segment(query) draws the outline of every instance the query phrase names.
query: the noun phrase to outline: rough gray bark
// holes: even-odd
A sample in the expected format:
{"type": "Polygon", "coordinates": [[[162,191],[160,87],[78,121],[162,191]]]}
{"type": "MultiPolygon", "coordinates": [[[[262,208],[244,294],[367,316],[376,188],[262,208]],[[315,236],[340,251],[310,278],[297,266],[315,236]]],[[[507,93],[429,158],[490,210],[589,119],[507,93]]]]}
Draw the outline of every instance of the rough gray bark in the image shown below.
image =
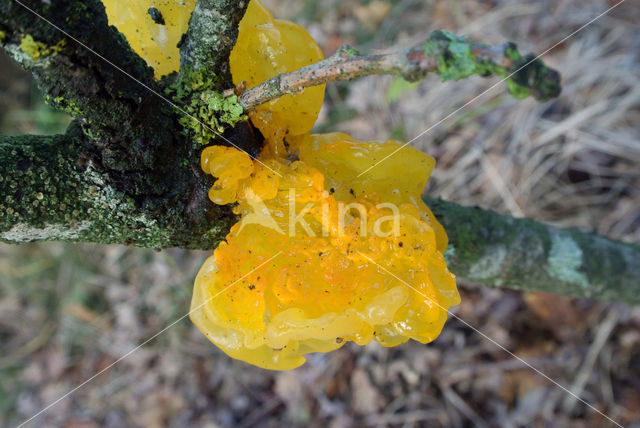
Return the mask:
{"type": "Polygon", "coordinates": [[[181,45],[181,67],[189,67],[195,70],[214,70],[221,75],[229,75],[228,58],[238,34],[238,25],[246,10],[249,0],[199,0],[196,5],[191,17],[187,34],[181,45]]]}
{"type": "Polygon", "coordinates": [[[112,27],[108,27],[103,5],[99,0],[75,1],[55,1],[47,2],[23,0],[19,3],[12,0],[0,0],[0,43],[8,54],[33,74],[48,102],[64,110],[79,119],[96,133],[107,135],[117,132],[126,133],[131,129],[122,126],[130,123],[129,118],[134,115],[140,103],[149,96],[148,91],[130,78],[126,78],[114,67],[66,36],[52,25],[57,26],[96,51],[116,65],[147,84],[153,86],[153,71],[145,62],[132,52],[123,36],[112,27]],[[50,23],[33,14],[38,13],[50,23]]]}
{"type": "MultiPolygon", "coordinates": [[[[78,127],[72,126],[67,135],[0,137],[0,242],[19,243],[42,240],[52,240],[78,242],[116,243],[156,248],[177,247],[209,249],[214,247],[226,234],[236,218],[210,203],[205,204],[211,215],[206,214],[192,222],[188,213],[190,199],[178,193],[161,195],[148,195],[139,199],[124,190],[117,182],[112,182],[101,165],[95,163],[96,149],[88,142],[78,127]]],[[[206,200],[206,187],[202,185],[202,198],[206,200]]]]}
{"type": "MultiPolygon", "coordinates": [[[[99,242],[116,242],[151,247],[214,248],[234,219],[229,207],[213,206],[206,196],[213,179],[200,171],[199,153],[202,148],[183,132],[178,113],[152,91],[161,93],[174,82],[171,78],[155,82],[152,69],[131,50],[125,38],[113,27],[108,27],[104,8],[100,0],[53,0],[49,3],[23,0],[24,6],[12,0],[0,0],[0,43],[7,53],[33,74],[48,102],[65,110],[77,119],[67,136],[41,141],[34,137],[2,138],[0,142],[4,157],[1,162],[4,176],[9,181],[19,169],[18,163],[31,162],[29,144],[36,144],[32,152],[62,150],[66,144],[82,152],[64,151],[65,155],[89,167],[71,170],[69,164],[59,171],[43,157],[34,160],[36,168],[55,168],[51,173],[64,172],[63,180],[75,181],[82,187],[98,185],[95,203],[110,203],[120,212],[95,218],[96,207],[79,220],[94,222],[93,230],[72,231],[73,240],[89,240],[99,242]],[[115,65],[109,63],[51,25],[55,25],[115,65]],[[11,155],[24,142],[26,151],[11,155]],[[122,69],[140,82],[124,75],[122,69]],[[106,229],[102,232],[95,230],[98,225],[106,229]],[[32,13],[44,17],[49,23],[32,13]]],[[[57,239],[55,233],[36,212],[24,211],[13,205],[13,214],[0,219],[0,229],[5,241],[18,242],[36,239],[57,239]],[[27,232],[35,233],[30,239],[27,232]]],[[[235,40],[227,38],[208,48],[212,59],[220,48],[220,57],[226,60],[235,40]]],[[[61,225],[70,206],[48,213],[62,215],[55,221],[47,216],[46,223],[61,225]]],[[[2,187],[2,197],[21,197],[20,189],[14,194],[11,188],[2,187]]],[[[236,23],[229,21],[229,30],[232,34],[236,23]]],[[[231,87],[231,82],[220,78],[220,83],[231,87]]],[[[56,206],[48,200],[44,206],[56,206]]]]}

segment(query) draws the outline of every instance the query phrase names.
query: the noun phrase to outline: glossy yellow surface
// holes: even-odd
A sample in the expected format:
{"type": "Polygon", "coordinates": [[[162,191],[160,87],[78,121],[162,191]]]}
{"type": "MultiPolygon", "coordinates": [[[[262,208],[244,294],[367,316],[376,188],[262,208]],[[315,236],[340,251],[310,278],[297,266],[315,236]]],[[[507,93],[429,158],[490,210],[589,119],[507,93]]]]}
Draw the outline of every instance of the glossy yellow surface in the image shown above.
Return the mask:
{"type": "MultiPolygon", "coordinates": [[[[230,67],[234,84],[238,85],[245,80],[249,89],[281,73],[290,72],[324,59],[319,47],[304,28],[290,21],[275,20],[258,0],[251,0],[245,15],[240,23],[238,40],[230,56],[230,67]]],[[[312,129],[322,105],[325,87],[322,85],[308,88],[297,94],[288,94],[257,107],[255,112],[250,112],[250,117],[255,126],[268,138],[284,138],[283,134],[290,135],[299,135],[307,133],[312,129]]]]}
{"type": "Polygon", "coordinates": [[[157,0],[153,1],[145,0],[103,0],[110,26],[115,25],[119,31],[124,34],[133,49],[137,53],[150,65],[154,68],[156,79],[179,69],[180,59],[179,50],[177,46],[183,34],[187,31],[189,20],[197,0],[157,0]],[[154,7],[160,11],[165,22],[164,26],[156,23],[148,12],[150,7],[154,7]]]}
{"type": "Polygon", "coordinates": [[[210,340],[231,356],[268,369],[285,370],[304,364],[306,353],[331,351],[350,341],[363,345],[374,339],[384,346],[395,346],[411,339],[425,343],[436,339],[447,318],[446,308],[460,303],[454,276],[447,270],[442,252],[446,246],[446,235],[419,196],[435,163],[429,156],[408,146],[361,178],[355,177],[378,157],[387,155],[401,146],[395,140],[382,143],[356,141],[344,134],[309,135],[299,145],[299,160],[291,161],[286,157],[273,155],[273,141],[269,142],[258,161],[248,168],[249,156],[237,150],[235,155],[244,159],[232,163],[228,161],[232,149],[211,147],[204,150],[201,160],[204,171],[215,171],[221,177],[238,177],[231,186],[239,204],[233,210],[242,217],[202,268],[195,282],[191,319],[210,340]]]}

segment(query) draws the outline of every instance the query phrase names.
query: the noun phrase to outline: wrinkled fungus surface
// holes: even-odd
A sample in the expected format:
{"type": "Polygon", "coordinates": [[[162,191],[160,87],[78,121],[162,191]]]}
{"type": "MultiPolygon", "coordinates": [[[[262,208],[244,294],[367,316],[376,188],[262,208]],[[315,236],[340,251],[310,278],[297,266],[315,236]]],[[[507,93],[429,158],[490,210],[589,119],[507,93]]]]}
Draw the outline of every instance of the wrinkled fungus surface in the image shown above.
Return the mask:
{"type": "Polygon", "coordinates": [[[226,239],[205,263],[196,279],[191,318],[205,335],[230,356],[269,369],[291,369],[303,364],[305,353],[332,351],[351,341],[364,345],[374,339],[384,346],[396,346],[410,339],[426,343],[437,338],[447,317],[446,309],[460,302],[454,277],[447,269],[442,252],[446,246],[446,235],[419,196],[434,162],[430,157],[413,149],[406,149],[397,153],[393,162],[380,164],[377,177],[403,177],[397,180],[381,180],[364,175],[362,179],[355,178],[369,159],[400,147],[398,142],[372,143],[355,141],[342,134],[308,135],[299,146],[299,159],[294,161],[271,155],[268,148],[260,159],[265,165],[232,148],[209,147],[201,154],[204,171],[216,171],[218,181],[211,191],[212,201],[238,202],[234,210],[243,219],[233,227],[226,239]],[[234,156],[245,157],[241,162],[228,162],[234,156]]]}

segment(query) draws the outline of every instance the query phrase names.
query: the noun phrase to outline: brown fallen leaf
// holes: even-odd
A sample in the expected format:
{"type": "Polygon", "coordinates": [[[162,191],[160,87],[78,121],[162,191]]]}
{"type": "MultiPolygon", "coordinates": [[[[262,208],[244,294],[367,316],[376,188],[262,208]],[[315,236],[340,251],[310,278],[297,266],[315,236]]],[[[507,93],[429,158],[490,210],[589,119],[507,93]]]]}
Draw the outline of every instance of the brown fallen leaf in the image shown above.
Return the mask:
{"type": "Polygon", "coordinates": [[[368,4],[355,7],[353,12],[358,22],[368,30],[373,32],[378,28],[391,9],[391,5],[388,1],[375,0],[368,4]]]}

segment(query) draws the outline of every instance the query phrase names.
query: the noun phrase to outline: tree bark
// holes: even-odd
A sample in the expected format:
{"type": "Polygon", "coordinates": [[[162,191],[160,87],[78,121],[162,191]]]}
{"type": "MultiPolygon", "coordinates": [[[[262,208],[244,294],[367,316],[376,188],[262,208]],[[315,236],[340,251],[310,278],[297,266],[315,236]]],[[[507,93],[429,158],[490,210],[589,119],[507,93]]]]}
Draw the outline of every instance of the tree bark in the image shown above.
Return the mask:
{"type": "MultiPolygon", "coordinates": [[[[177,192],[140,197],[124,191],[101,166],[94,161],[98,157],[93,146],[76,126],[72,126],[67,135],[0,137],[0,241],[13,244],[43,240],[80,242],[115,243],[156,248],[176,247],[206,249],[214,248],[237,220],[228,210],[210,203],[206,197],[207,185],[203,181],[197,188],[202,193],[197,197],[177,192]],[[202,210],[201,215],[194,215],[192,210],[202,210]],[[202,208],[193,202],[202,200],[202,208]]],[[[185,176],[183,183],[174,183],[179,189],[191,184],[185,176]]]]}
{"type": "Polygon", "coordinates": [[[192,14],[187,34],[181,45],[181,68],[186,68],[210,70],[216,70],[217,74],[225,76],[230,81],[228,58],[238,36],[238,25],[246,10],[249,0],[199,0],[192,14]]]}
{"type": "Polygon", "coordinates": [[[519,53],[516,45],[511,42],[496,46],[474,43],[445,31],[435,31],[423,42],[418,45],[400,52],[366,56],[347,45],[341,47],[335,54],[324,60],[293,72],[280,74],[242,93],[238,101],[247,111],[285,94],[294,94],[308,87],[340,80],[349,80],[368,75],[391,74],[400,76],[409,81],[421,80],[429,73],[435,73],[441,76],[442,81],[457,80],[474,75],[504,77],[511,93],[516,97],[521,98],[531,95],[539,101],[545,101],[560,95],[560,76],[558,72],[548,67],[538,58],[532,54],[524,56],[519,53]]]}
{"type": "Polygon", "coordinates": [[[154,86],[152,69],[140,58],[132,52],[125,38],[113,27],[108,27],[103,4],[98,0],[54,0],[50,2],[30,0],[0,0],[0,43],[8,54],[26,69],[31,72],[48,102],[79,119],[97,136],[109,136],[114,134],[131,132],[130,128],[126,127],[141,101],[150,95],[146,89],[85,47],[88,46],[107,60],[148,85],[154,86]],[[83,46],[66,35],[62,31],[81,42],[83,46]]]}
{"type": "MultiPolygon", "coordinates": [[[[21,173],[31,173],[33,168],[57,179],[56,199],[62,199],[62,192],[69,195],[67,204],[48,200],[48,193],[38,181],[24,189],[3,186],[0,195],[11,202],[5,209],[0,228],[4,242],[16,242],[43,239],[121,243],[150,247],[214,248],[236,218],[228,207],[212,205],[206,196],[213,179],[200,170],[199,157],[202,147],[189,138],[178,121],[180,113],[156,95],[174,82],[172,77],[155,82],[152,69],[131,50],[125,38],[113,27],[108,26],[104,7],[99,0],[53,0],[48,3],[30,0],[0,0],[0,43],[7,53],[33,74],[47,102],[65,110],[77,119],[65,137],[0,137],[2,172],[6,181],[22,182],[21,173]],[[69,159],[60,165],[50,163],[50,159],[37,156],[38,152],[69,159]],[[43,200],[32,201],[33,194],[43,194],[43,200]],[[16,201],[26,202],[24,209],[14,205],[16,201]],[[69,192],[76,183],[81,189],[69,192]],[[34,202],[41,208],[32,210],[34,202]]],[[[232,20],[225,20],[215,27],[229,35],[201,48],[207,50],[209,61],[225,62],[235,41],[233,35],[237,28],[237,16],[232,20]]]]}

